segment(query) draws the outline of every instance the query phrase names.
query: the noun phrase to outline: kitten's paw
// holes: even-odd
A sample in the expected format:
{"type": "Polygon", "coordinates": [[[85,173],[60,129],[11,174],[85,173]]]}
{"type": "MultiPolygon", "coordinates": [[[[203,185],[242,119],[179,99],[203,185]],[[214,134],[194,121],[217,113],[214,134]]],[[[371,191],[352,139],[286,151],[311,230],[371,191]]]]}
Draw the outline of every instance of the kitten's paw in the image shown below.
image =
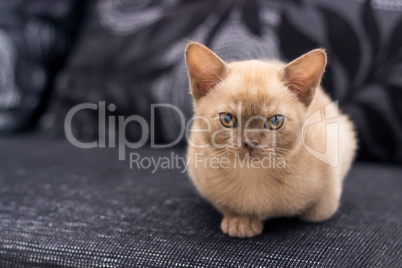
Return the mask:
{"type": "Polygon", "coordinates": [[[252,237],[261,234],[262,230],[263,230],[263,226],[262,222],[258,219],[254,217],[240,216],[229,216],[231,217],[226,216],[222,221],[221,226],[223,233],[227,234],[232,237],[240,237],[238,238],[252,237]]]}

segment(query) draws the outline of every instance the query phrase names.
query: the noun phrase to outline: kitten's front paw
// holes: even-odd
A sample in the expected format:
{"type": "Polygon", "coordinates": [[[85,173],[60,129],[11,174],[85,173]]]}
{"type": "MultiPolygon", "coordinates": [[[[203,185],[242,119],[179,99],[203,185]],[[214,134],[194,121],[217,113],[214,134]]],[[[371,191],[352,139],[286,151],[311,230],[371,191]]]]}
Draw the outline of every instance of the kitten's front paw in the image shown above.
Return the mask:
{"type": "Polygon", "coordinates": [[[240,237],[238,238],[252,237],[261,234],[262,230],[263,230],[263,226],[262,222],[258,219],[254,217],[242,216],[225,216],[222,221],[221,226],[223,233],[227,234],[232,237],[240,237]]]}

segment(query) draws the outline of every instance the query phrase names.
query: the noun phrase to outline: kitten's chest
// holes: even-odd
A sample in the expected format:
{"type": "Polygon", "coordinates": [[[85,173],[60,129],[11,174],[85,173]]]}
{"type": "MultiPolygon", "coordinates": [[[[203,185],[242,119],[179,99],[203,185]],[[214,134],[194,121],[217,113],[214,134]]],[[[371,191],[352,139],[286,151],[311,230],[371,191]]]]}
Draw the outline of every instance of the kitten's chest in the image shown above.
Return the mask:
{"type": "Polygon", "coordinates": [[[225,206],[238,213],[251,213],[259,216],[263,218],[277,216],[290,216],[298,214],[312,199],[316,194],[313,188],[306,185],[302,185],[296,174],[283,171],[274,171],[267,169],[242,169],[234,169],[230,176],[223,177],[219,183],[219,187],[221,191],[216,193],[220,203],[225,203],[225,206]]]}

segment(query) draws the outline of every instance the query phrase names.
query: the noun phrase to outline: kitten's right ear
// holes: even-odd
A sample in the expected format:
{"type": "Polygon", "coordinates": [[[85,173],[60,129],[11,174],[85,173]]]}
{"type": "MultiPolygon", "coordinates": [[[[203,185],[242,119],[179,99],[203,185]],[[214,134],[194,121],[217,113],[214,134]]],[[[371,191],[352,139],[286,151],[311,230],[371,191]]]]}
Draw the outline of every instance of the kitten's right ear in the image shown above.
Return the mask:
{"type": "Polygon", "coordinates": [[[324,49],[315,49],[305,54],[293,61],[286,65],[281,74],[284,81],[289,90],[293,92],[298,96],[299,100],[307,106],[310,104],[314,96],[316,88],[320,83],[322,76],[324,72],[327,61],[326,53],[324,49]]]}
{"type": "Polygon", "coordinates": [[[227,68],[225,62],[218,57],[218,56],[205,46],[196,42],[192,42],[187,45],[185,55],[190,82],[191,92],[194,98],[194,99],[198,99],[208,94],[208,92],[212,89],[224,78],[225,72],[227,68]]]}

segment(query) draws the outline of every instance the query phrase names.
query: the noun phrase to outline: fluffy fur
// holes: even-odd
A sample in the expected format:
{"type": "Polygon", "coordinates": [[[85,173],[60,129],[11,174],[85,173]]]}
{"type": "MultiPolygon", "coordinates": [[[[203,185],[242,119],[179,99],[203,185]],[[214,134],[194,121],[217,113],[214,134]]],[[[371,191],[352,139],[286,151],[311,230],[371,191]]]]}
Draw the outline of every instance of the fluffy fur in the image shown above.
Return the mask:
{"type": "Polygon", "coordinates": [[[263,220],[275,217],[290,216],[299,216],[302,220],[316,222],[327,220],[337,211],[342,191],[342,182],[352,163],[356,148],[356,139],[353,125],[347,117],[339,112],[332,102],[320,86],[320,81],[326,65],[326,52],[322,49],[316,49],[287,64],[277,61],[254,60],[226,63],[206,47],[198,43],[192,42],[186,48],[186,59],[194,105],[195,118],[192,124],[187,155],[189,162],[189,176],[200,194],[217,208],[223,215],[221,226],[223,232],[234,237],[250,237],[260,234],[263,229],[263,220]],[[265,120],[275,115],[282,115],[285,119],[283,126],[278,131],[265,128],[265,120]],[[224,127],[218,118],[220,113],[229,113],[238,118],[238,126],[231,128],[224,127]],[[270,167],[252,164],[269,156],[271,160],[270,167]],[[314,120],[318,115],[322,120],[304,127],[306,120],[314,120]],[[338,131],[327,131],[328,122],[338,127],[338,131]],[[320,153],[314,155],[306,147],[320,153]],[[328,117],[325,112],[337,115],[328,117]],[[244,131],[248,128],[255,131],[244,131]],[[329,155],[324,152],[335,152],[329,155]]]}

